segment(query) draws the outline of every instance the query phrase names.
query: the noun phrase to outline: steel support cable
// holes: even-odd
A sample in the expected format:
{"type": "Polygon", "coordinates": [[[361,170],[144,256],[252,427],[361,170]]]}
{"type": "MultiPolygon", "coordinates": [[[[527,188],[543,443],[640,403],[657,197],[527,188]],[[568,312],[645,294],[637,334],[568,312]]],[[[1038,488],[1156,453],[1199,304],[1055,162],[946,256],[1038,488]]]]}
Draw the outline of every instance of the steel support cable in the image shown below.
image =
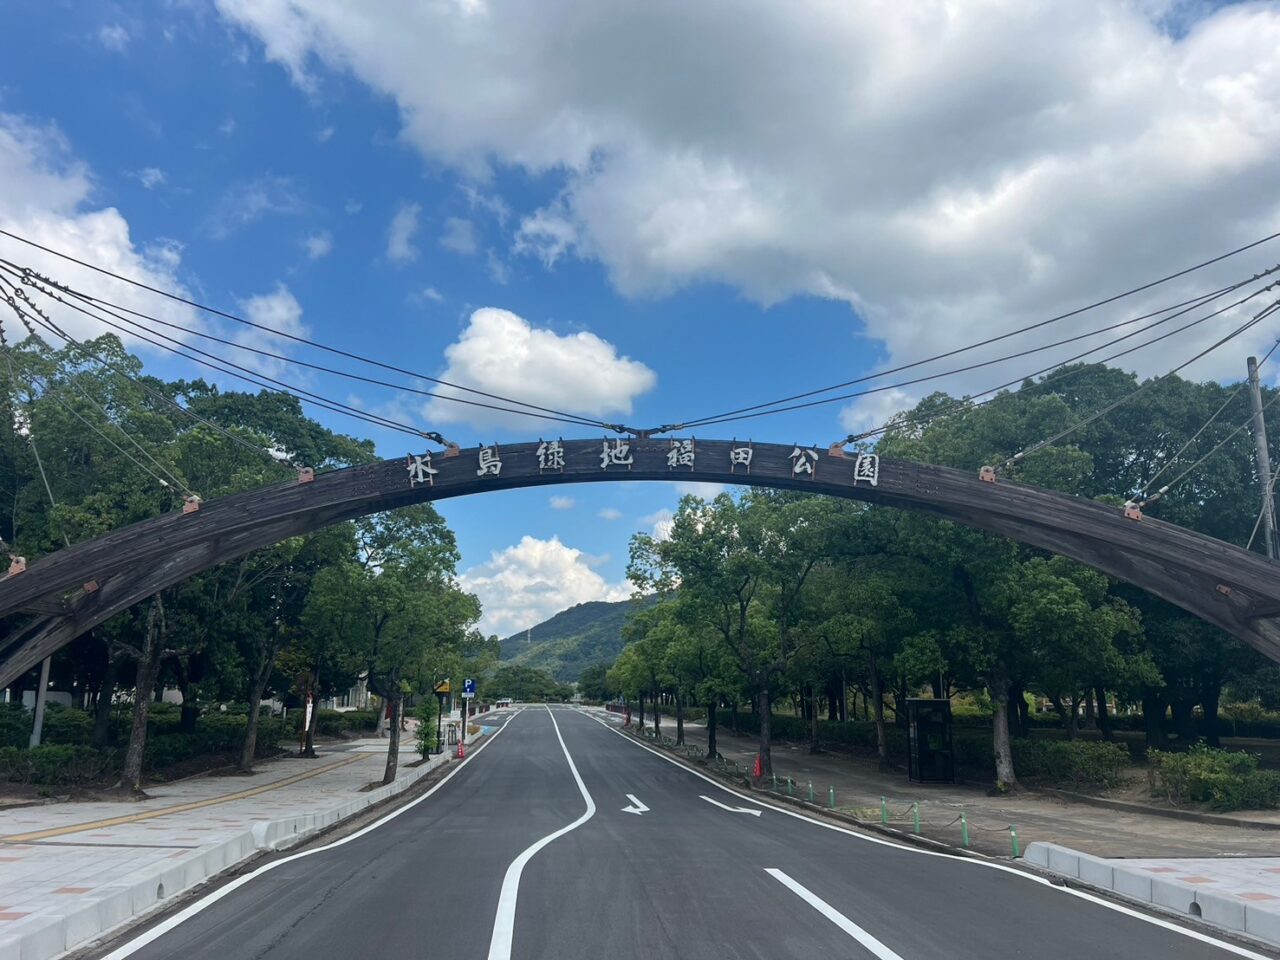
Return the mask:
{"type": "MultiPolygon", "coordinates": [[[[69,381],[84,400],[101,413],[105,421],[113,426],[147,459],[160,471],[166,475],[172,483],[160,478],[153,471],[147,470],[166,487],[175,487],[187,495],[193,494],[189,487],[153,455],[121,424],[113,419],[109,411],[78,384],[73,378],[69,381]]],[[[46,380],[32,375],[31,379],[33,383],[43,383],[45,392],[66,409],[91,428],[136,463],[135,459],[103,434],[71,407],[61,401],[57,390],[46,380]]],[[[12,298],[6,296],[6,301],[32,333],[30,316],[17,306],[12,298]]],[[[0,289],[4,289],[1,280],[0,289]]]]}
{"type": "MultiPolygon", "coordinates": [[[[197,414],[170,397],[151,387],[132,374],[88,348],[86,344],[66,333],[19,288],[10,283],[13,290],[43,321],[42,325],[53,329],[55,335],[74,347],[85,357],[93,361],[162,403],[176,410],[192,420],[208,427],[231,441],[266,457],[274,463],[280,462],[267,449],[249,441],[230,430],[197,414]]],[[[4,282],[0,280],[0,288],[4,282]]]]}
{"type": "MultiPolygon", "coordinates": [[[[924,426],[944,417],[966,410],[987,405],[998,399],[1000,391],[1084,357],[1094,350],[1063,361],[1030,374],[954,401],[940,409],[921,416],[892,420],[870,430],[847,437],[844,443],[852,443],[877,437],[902,426],[924,426]],[[976,398],[985,397],[989,398],[975,403],[976,398]]],[[[1105,364],[1164,340],[1238,306],[1269,288],[1265,287],[1242,300],[1152,339],[1092,362],[1096,364],[1105,364]]],[[[1032,385],[1031,389],[1036,389],[1068,379],[1087,368],[1081,367],[1053,373],[1038,383],[1032,385]]],[[[1104,345],[1108,346],[1120,341],[1116,340],[1104,345]]]]}
{"type": "MultiPolygon", "coordinates": [[[[158,336],[164,336],[145,324],[122,315],[122,313],[145,318],[164,327],[176,330],[243,351],[286,363],[360,382],[426,397],[452,401],[511,414],[568,423],[580,426],[612,428],[612,426],[587,418],[567,414],[563,417],[457,398],[411,386],[353,373],[272,352],[157,318],[123,307],[115,307],[113,311],[102,305],[108,302],[65,286],[57,288],[79,301],[102,311],[128,325],[158,336]]],[[[14,265],[0,258],[0,272],[13,272],[14,265]]],[[[61,299],[64,305],[74,309],[81,309],[61,299]]],[[[172,342],[183,343],[174,337],[172,342]]]]}
{"type": "MultiPolygon", "coordinates": [[[[1151,497],[1134,501],[1140,508],[1156,502],[1162,498],[1170,489],[1184,479],[1217,453],[1228,443],[1251,425],[1253,418],[1251,414],[1250,417],[1234,429],[1205,454],[1193,463],[1151,497]]],[[[1264,412],[1280,400],[1280,391],[1261,407],[1264,412]]]]}
{"type": "MultiPolygon", "coordinates": [[[[744,407],[710,416],[684,421],[677,426],[681,428],[704,425],[709,422],[719,422],[721,418],[756,411],[877,379],[954,356],[1019,335],[1076,314],[1088,308],[1020,328],[1002,335],[919,360],[870,373],[854,379],[767,402],[744,407]]],[[[963,372],[1091,337],[1182,308],[1194,309],[1250,283],[1279,268],[1277,267],[1251,278],[1187,300],[1083,334],[992,360],[936,374],[934,378],[963,372]]],[[[917,383],[929,378],[905,382],[917,383]]]]}
{"type": "MultiPolygon", "coordinates": [[[[58,302],[114,329],[204,366],[232,376],[272,392],[294,397],[304,402],[369,423],[413,435],[435,439],[431,435],[410,425],[382,417],[322,396],[249,369],[194,347],[188,349],[217,361],[204,360],[169,345],[130,330],[85,309],[54,296],[58,302]]],[[[54,327],[45,327],[64,339],[69,339],[54,327]]],[[[181,342],[161,334],[155,335],[175,343],[181,342]]]]}
{"type": "MultiPolygon", "coordinates": [[[[870,395],[903,386],[925,382],[994,363],[1004,362],[1045,348],[1037,348],[952,371],[840,395],[738,416],[728,416],[698,424],[703,426],[718,423],[725,423],[814,407],[870,395]]],[[[1126,334],[1067,358],[1055,361],[1051,364],[1029,374],[1023,375],[970,397],[978,397],[1001,390],[1084,358],[1147,332],[1193,310],[1192,306],[1126,334]]],[[[1268,286],[1153,339],[1096,362],[1103,363],[1168,338],[1221,315],[1240,306],[1269,289],[1268,286]]],[[[853,442],[874,434],[851,435],[845,442],[853,442]]],[[[1280,269],[1278,265],[1265,273],[1272,273],[1280,269]]]]}
{"type": "MultiPolygon", "coordinates": [[[[1223,412],[1232,401],[1243,392],[1246,384],[1242,382],[1205,421],[1177,452],[1167,459],[1162,467],[1144,484],[1140,488],[1140,495],[1144,497],[1160,477],[1173,466],[1182,455],[1223,412]]],[[[1258,370],[1264,365],[1280,344],[1279,339],[1264,356],[1258,364],[1258,370]]]]}
{"type": "MultiPolygon", "coordinates": [[[[216,316],[333,354],[411,377],[516,406],[564,417],[572,417],[576,415],[444,380],[390,364],[298,335],[279,330],[147,284],[38,243],[7,230],[0,229],[0,234],[103,275],[212,315],[216,316]]],[[[617,425],[593,420],[591,425],[620,432],[617,425]]],[[[118,309],[127,309],[106,300],[97,300],[102,304],[118,309]]],[[[441,399],[452,400],[459,399],[441,395],[441,399]]]]}
{"type": "Polygon", "coordinates": [[[1157,383],[1162,382],[1246,331],[1280,308],[1280,300],[1277,300],[1228,334],[1187,360],[1158,377],[1145,381],[1132,391],[1071,426],[1017,454],[1002,465],[1004,469],[1107,415],[1114,410],[1157,383]]]}

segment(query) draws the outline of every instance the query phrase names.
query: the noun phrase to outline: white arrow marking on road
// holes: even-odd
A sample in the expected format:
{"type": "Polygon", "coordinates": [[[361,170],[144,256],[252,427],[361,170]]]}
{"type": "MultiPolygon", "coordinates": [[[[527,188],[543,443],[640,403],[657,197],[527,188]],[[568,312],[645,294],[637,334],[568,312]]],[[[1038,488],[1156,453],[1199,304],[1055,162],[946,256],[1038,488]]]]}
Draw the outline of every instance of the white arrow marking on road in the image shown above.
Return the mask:
{"type": "Polygon", "coordinates": [[[743,813],[759,817],[762,812],[758,809],[745,808],[729,806],[705,795],[700,795],[700,798],[720,808],[730,812],[739,813],[743,813]]]}
{"type": "Polygon", "coordinates": [[[858,942],[880,960],[902,960],[902,957],[865,930],[850,920],[825,901],[777,868],[766,868],[766,872],[812,906],[825,917],[858,942]]]}
{"type": "Polygon", "coordinates": [[[626,797],[631,801],[631,805],[620,809],[624,812],[632,813],[637,815],[641,815],[645,812],[651,810],[632,794],[626,794],[626,797]]]}

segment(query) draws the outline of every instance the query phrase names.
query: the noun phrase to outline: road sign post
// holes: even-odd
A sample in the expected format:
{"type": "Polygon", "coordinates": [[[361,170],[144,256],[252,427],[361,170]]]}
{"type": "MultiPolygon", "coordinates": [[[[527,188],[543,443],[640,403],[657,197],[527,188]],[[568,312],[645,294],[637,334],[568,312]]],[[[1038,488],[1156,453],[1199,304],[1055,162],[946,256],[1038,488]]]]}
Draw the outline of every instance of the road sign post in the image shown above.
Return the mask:
{"type": "Polygon", "coordinates": [[[434,686],[433,690],[438,699],[437,726],[437,753],[443,753],[444,747],[442,729],[442,718],[445,699],[451,696],[451,683],[449,679],[445,679],[434,686]]]}

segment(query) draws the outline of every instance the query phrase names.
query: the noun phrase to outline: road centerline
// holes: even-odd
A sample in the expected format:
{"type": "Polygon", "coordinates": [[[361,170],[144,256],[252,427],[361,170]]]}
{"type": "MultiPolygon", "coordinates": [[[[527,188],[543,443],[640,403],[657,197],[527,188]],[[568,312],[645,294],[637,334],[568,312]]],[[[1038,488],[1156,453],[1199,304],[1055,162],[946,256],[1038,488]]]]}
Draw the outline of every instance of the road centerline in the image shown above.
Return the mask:
{"type": "Polygon", "coordinates": [[[781,883],[873,954],[879,960],[904,960],[901,956],[837,910],[826,901],[796,881],[780,869],[774,868],[766,868],[765,872],[781,883]]]}
{"type": "Polygon", "coordinates": [[[509,866],[504,876],[487,960],[510,960],[520,879],[525,866],[539,851],[560,837],[574,830],[592,818],[596,811],[596,805],[582,778],[566,745],[552,710],[548,707],[548,712],[571,773],[586,804],[585,812],[571,823],[547,835],[525,849],[509,866]]]}

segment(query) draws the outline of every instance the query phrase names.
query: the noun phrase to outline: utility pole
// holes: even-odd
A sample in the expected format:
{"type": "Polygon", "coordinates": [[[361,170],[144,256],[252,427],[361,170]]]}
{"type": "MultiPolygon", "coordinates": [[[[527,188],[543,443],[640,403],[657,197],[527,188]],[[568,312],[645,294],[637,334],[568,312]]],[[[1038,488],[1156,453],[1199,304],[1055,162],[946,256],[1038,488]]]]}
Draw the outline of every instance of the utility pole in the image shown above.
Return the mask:
{"type": "Polygon", "coordinates": [[[1251,356],[1247,358],[1249,392],[1251,402],[1255,448],[1256,469],[1261,487],[1263,532],[1267,556],[1271,559],[1277,559],[1276,529],[1274,502],[1271,492],[1271,470],[1261,396],[1257,359],[1251,356]]]}

